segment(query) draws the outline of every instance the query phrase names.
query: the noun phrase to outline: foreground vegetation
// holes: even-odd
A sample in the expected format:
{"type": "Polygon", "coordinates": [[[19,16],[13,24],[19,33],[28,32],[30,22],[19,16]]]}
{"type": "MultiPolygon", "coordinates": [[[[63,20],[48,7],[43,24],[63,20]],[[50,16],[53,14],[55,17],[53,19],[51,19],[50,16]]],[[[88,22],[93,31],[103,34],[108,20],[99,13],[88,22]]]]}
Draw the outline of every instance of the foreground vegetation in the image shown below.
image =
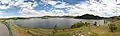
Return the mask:
{"type": "Polygon", "coordinates": [[[14,36],[78,36],[82,35],[87,36],[120,36],[120,20],[118,20],[114,21],[112,24],[111,22],[112,25],[107,25],[107,24],[103,26],[96,26],[90,25],[92,26],[88,25],[90,23],[74,23],[76,24],[72,26],[71,29],[55,29],[57,28],[52,29],[48,29],[36,28],[30,28],[20,27],[14,24],[11,24],[11,28],[14,36]],[[82,24],[84,25],[79,25],[82,24]],[[87,25],[86,26],[86,24],[87,24],[87,25]],[[114,24],[115,25],[113,25],[113,24],[114,24]],[[77,26],[77,27],[76,28],[76,26],[77,26]]]}
{"type": "Polygon", "coordinates": [[[52,29],[48,29],[34,28],[28,28],[16,26],[15,24],[12,24],[12,31],[13,31],[15,36],[78,36],[82,35],[87,36],[120,36],[120,20],[116,21],[112,23],[115,24],[117,28],[114,32],[111,32],[111,31],[108,26],[82,26],[77,28],[67,29],[62,29],[56,30],[52,29]],[[57,32],[54,32],[55,31],[57,32]]]}

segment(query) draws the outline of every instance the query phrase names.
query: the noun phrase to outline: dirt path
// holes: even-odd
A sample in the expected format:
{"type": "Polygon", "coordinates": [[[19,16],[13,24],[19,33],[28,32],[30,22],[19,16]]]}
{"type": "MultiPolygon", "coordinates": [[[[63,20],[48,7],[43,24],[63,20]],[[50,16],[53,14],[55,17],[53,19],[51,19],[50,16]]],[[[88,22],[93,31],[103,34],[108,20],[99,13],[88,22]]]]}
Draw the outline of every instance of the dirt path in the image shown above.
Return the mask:
{"type": "Polygon", "coordinates": [[[0,36],[9,36],[9,32],[7,28],[4,24],[0,24],[0,36]]]}

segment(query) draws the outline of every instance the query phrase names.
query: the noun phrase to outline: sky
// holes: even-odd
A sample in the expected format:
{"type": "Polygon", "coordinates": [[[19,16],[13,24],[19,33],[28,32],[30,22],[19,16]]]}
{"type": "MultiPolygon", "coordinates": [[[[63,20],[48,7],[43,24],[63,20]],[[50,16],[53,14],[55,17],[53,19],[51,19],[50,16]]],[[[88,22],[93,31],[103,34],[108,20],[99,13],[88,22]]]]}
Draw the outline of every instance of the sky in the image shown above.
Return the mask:
{"type": "Polygon", "coordinates": [[[120,14],[120,0],[0,0],[0,18],[16,17],[33,17],[48,16],[80,16],[86,14],[90,14],[97,15],[103,17],[104,17],[119,16],[120,14]]]}

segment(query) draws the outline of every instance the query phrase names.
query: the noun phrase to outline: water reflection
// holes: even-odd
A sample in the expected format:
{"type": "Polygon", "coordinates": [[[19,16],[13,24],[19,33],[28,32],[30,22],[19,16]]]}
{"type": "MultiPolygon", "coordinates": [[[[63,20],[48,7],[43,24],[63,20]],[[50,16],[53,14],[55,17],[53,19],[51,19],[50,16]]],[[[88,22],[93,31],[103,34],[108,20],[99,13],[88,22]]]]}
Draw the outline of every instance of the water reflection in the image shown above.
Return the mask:
{"type": "Polygon", "coordinates": [[[82,22],[86,22],[91,24],[91,25],[95,23],[96,21],[96,25],[104,25],[106,21],[104,20],[99,20],[85,19],[80,19],[66,18],[52,18],[46,19],[42,19],[38,18],[40,19],[35,19],[23,20],[19,20],[13,21],[13,24],[16,24],[23,27],[37,28],[52,28],[56,25],[60,28],[71,28],[69,27],[73,24],[81,21],[82,22]]]}

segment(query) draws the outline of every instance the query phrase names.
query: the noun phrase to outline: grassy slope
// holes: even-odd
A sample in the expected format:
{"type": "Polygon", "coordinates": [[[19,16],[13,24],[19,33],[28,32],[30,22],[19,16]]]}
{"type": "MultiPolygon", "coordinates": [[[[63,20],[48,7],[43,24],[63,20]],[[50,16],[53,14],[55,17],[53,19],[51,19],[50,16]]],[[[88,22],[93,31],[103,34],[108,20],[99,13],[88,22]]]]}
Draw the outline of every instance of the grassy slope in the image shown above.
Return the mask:
{"type": "MultiPolygon", "coordinates": [[[[119,26],[119,29],[114,33],[110,32],[109,31],[108,27],[102,26],[98,27],[94,26],[88,27],[89,26],[84,26],[80,28],[71,29],[59,30],[57,30],[59,31],[55,33],[54,36],[71,36],[75,35],[76,36],[81,33],[85,35],[86,36],[120,36],[120,32],[119,31],[120,28],[119,25],[120,27],[119,23],[120,25],[120,21],[117,21],[113,23],[117,25],[118,28],[119,26]],[[88,33],[89,31],[90,33],[91,34],[88,33]]],[[[52,32],[53,34],[53,30],[51,29],[47,29],[33,28],[25,28],[14,25],[12,25],[12,29],[15,34],[15,36],[53,36],[52,32]]]]}

